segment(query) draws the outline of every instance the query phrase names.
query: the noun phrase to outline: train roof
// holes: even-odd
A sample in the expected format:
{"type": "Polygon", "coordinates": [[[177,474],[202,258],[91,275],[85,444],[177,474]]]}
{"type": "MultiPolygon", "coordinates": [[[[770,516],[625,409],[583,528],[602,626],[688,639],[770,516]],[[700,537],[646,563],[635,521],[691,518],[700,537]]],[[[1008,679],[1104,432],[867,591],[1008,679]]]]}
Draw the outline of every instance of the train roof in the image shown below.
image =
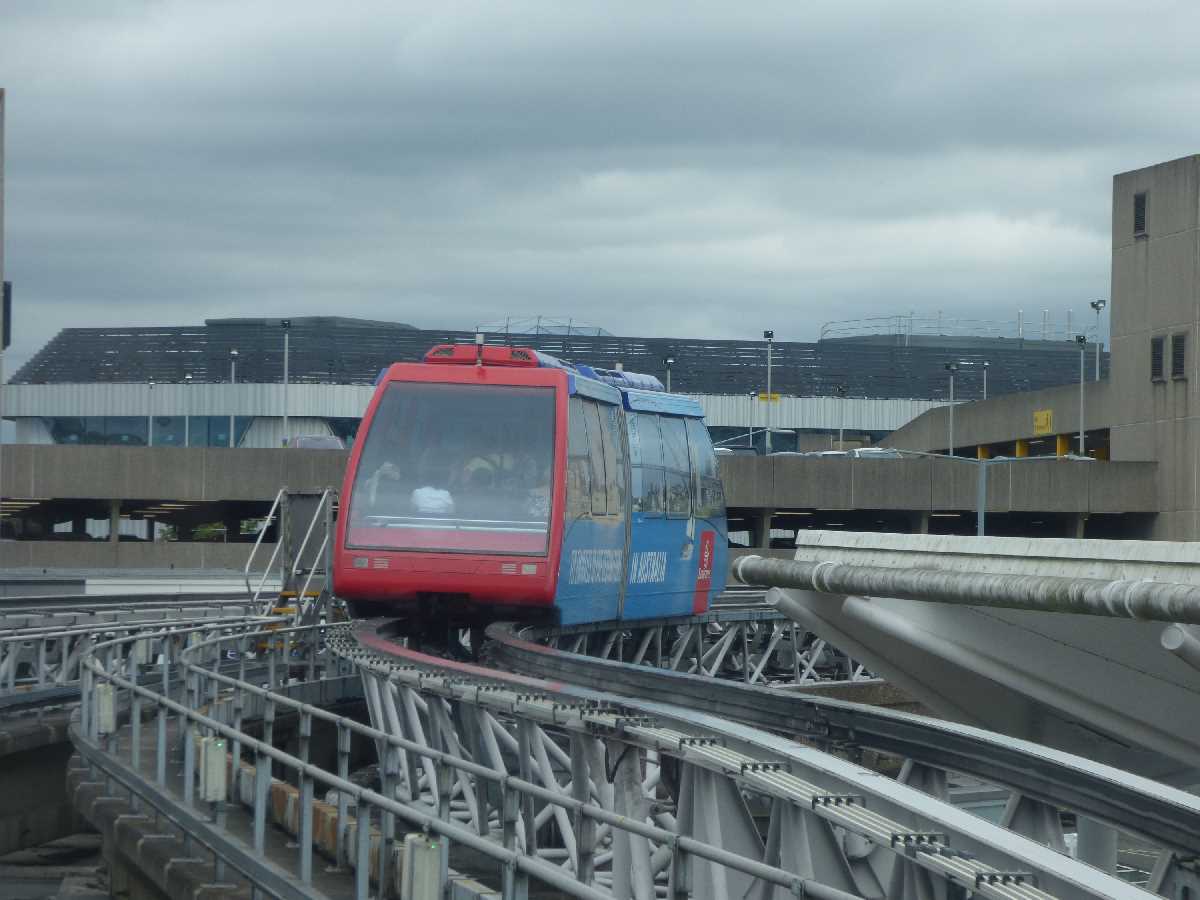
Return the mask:
{"type": "Polygon", "coordinates": [[[613,404],[622,404],[627,410],[700,418],[704,417],[702,407],[696,400],[680,395],[667,393],[660,380],[654,376],[571,363],[527,347],[505,347],[478,343],[474,345],[462,344],[444,344],[433,347],[425,356],[425,363],[444,365],[477,365],[526,368],[538,367],[563,369],[567,374],[571,394],[578,393],[613,404]]]}

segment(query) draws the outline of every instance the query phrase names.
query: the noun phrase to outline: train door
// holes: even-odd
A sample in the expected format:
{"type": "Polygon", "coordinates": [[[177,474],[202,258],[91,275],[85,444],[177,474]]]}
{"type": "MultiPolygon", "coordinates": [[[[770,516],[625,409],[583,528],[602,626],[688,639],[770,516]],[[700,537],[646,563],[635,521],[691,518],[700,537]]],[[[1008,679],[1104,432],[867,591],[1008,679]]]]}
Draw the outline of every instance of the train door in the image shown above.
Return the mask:
{"type": "Polygon", "coordinates": [[[697,547],[691,515],[690,466],[685,420],[680,417],[647,412],[628,412],[627,419],[630,452],[632,533],[623,618],[641,618],[688,614],[692,611],[697,561],[697,547]]]}
{"type": "Polygon", "coordinates": [[[555,601],[562,624],[617,619],[622,600],[627,540],[626,459],[619,394],[615,391],[613,404],[593,397],[571,396],[568,406],[568,448],[566,498],[563,520],[563,542],[555,601]]]}

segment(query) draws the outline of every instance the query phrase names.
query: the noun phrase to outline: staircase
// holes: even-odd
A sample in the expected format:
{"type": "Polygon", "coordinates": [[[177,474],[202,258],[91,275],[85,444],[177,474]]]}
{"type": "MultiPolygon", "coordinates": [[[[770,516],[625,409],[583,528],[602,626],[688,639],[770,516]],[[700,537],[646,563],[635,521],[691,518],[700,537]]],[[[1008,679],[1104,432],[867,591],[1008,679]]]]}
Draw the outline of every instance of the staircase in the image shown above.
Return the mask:
{"type": "Polygon", "coordinates": [[[295,625],[314,624],[334,617],[340,608],[333,600],[329,576],[333,533],[338,493],[332,487],[321,490],[292,490],[282,487],[277,494],[245,566],[244,574],[247,591],[253,602],[261,605],[262,614],[288,618],[295,625]],[[261,571],[255,570],[267,531],[272,524],[277,524],[277,538],[269,558],[261,571]],[[278,590],[267,586],[272,574],[278,574],[278,590]]]}

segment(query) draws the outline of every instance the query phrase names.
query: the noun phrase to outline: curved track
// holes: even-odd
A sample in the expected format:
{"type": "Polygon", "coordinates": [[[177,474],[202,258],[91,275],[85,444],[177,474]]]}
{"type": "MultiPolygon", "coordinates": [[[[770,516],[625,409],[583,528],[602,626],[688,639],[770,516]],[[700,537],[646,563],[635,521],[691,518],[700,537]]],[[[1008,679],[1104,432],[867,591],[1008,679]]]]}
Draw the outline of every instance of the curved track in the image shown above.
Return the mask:
{"type": "MultiPolygon", "coordinates": [[[[1076,756],[968,726],[912,714],[607,659],[599,659],[546,646],[544,641],[556,635],[554,630],[497,625],[489,629],[492,659],[513,671],[590,686],[631,698],[675,703],[722,718],[812,741],[826,747],[859,747],[888,753],[941,769],[964,773],[1007,787],[1052,806],[1063,807],[1111,825],[1157,845],[1192,857],[1200,852],[1200,797],[1076,756]]],[[[596,625],[590,630],[597,635],[610,631],[614,626],[596,625]]],[[[722,621],[735,621],[737,611],[724,614],[722,621]]]]}
{"type": "MultiPolygon", "coordinates": [[[[1118,896],[1135,888],[1010,830],[991,824],[911,786],[762,730],[734,723],[723,711],[715,713],[693,695],[675,692],[676,681],[646,681],[634,686],[621,677],[625,664],[598,661],[542,647],[518,637],[509,624],[489,628],[491,661],[501,664],[501,669],[444,659],[407,648],[374,623],[359,623],[354,634],[362,653],[355,661],[361,671],[368,662],[385,681],[422,681],[421,670],[440,672],[456,689],[483,702],[488,682],[524,696],[527,702],[550,699],[564,722],[570,717],[583,718],[583,726],[677,754],[683,763],[706,769],[712,778],[726,778],[769,804],[795,804],[865,840],[879,853],[900,853],[930,873],[981,893],[1014,896],[1118,896]],[[1026,873],[1026,877],[1001,885],[1005,873],[1026,873]]],[[[707,691],[726,683],[685,675],[707,691]]]]}

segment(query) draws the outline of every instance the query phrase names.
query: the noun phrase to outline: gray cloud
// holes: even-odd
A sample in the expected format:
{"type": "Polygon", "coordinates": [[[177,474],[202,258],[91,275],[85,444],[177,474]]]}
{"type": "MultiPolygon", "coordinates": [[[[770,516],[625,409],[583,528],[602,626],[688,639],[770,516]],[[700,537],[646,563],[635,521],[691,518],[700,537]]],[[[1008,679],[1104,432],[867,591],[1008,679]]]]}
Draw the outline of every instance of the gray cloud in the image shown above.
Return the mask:
{"type": "Polygon", "coordinates": [[[512,313],[569,316],[625,333],[748,336],[769,325],[782,339],[813,339],[825,320],[909,312],[1012,319],[1018,308],[1085,311],[1088,298],[1108,295],[1110,175],[1198,150],[1192,100],[1200,86],[1200,62],[1192,46],[1200,15],[1195,5],[1010,4],[699,4],[138,2],[6,4],[0,33],[0,85],[9,88],[6,273],[17,285],[20,314],[16,363],[64,325],[192,323],[209,316],[338,313],[463,328],[512,313]]]}

